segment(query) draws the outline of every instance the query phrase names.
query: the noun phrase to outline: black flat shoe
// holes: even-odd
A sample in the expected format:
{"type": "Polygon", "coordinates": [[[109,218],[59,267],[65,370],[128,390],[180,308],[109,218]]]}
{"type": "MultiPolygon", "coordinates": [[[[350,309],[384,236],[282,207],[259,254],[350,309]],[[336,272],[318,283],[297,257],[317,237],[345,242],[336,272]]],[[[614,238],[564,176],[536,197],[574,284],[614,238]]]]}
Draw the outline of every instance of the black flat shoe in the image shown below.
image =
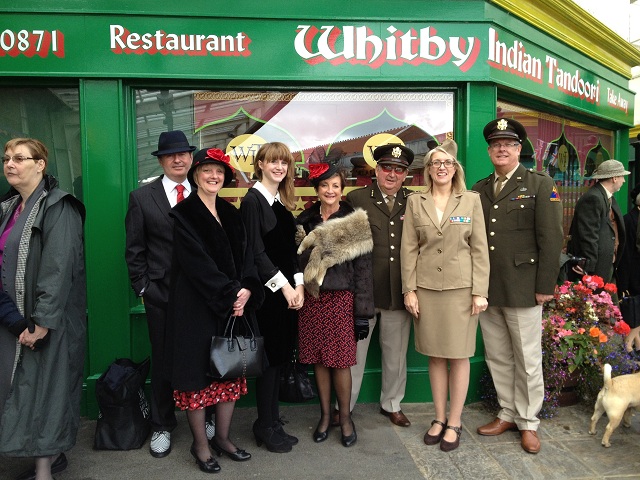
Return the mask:
{"type": "Polygon", "coordinates": [[[443,422],[434,419],[431,423],[431,426],[438,424],[442,426],[441,431],[436,435],[430,435],[427,430],[424,436],[423,440],[426,445],[435,445],[439,443],[444,435],[447,425],[447,421],[443,422]]]}
{"type": "Polygon", "coordinates": [[[220,447],[215,440],[215,437],[209,441],[211,448],[215,451],[218,456],[222,456],[224,454],[234,461],[240,462],[249,460],[251,458],[251,454],[242,449],[238,449],[234,452],[229,452],[220,447]]]}
{"type": "Polygon", "coordinates": [[[221,467],[219,465],[216,460],[211,457],[205,461],[201,461],[198,457],[196,453],[193,445],[192,444],[190,451],[191,454],[194,458],[200,470],[206,473],[217,473],[221,471],[221,467]]]}
{"type": "Polygon", "coordinates": [[[457,434],[456,439],[452,442],[445,441],[443,437],[440,443],[440,449],[445,452],[449,452],[458,448],[460,440],[460,437],[462,432],[461,427],[451,426],[447,426],[446,429],[451,429],[457,434]]]}
{"type": "MultiPolygon", "coordinates": [[[[51,472],[52,474],[61,472],[67,468],[68,464],[67,458],[64,453],[60,453],[60,455],[52,462],[51,467],[51,472]]],[[[16,476],[16,480],[35,480],[36,475],[35,467],[31,469],[24,472],[17,477],[16,476]]]]}
{"type": "Polygon", "coordinates": [[[347,436],[346,437],[343,433],[341,439],[343,447],[350,447],[354,445],[356,443],[357,439],[357,435],[355,427],[355,425],[351,419],[351,421],[353,431],[351,435],[347,436]]]}

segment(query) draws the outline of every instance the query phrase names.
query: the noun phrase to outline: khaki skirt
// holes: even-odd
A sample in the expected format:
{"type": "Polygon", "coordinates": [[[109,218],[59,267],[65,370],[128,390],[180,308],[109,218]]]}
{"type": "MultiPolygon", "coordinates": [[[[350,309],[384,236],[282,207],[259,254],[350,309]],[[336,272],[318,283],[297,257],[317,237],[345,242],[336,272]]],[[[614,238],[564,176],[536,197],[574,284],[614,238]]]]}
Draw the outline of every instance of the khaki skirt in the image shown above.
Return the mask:
{"type": "Polygon", "coordinates": [[[453,359],[468,358],[474,355],[476,344],[476,335],[478,323],[478,315],[471,316],[472,300],[471,288],[437,291],[418,288],[417,292],[420,314],[418,319],[414,319],[415,347],[418,352],[428,356],[453,359]]]}

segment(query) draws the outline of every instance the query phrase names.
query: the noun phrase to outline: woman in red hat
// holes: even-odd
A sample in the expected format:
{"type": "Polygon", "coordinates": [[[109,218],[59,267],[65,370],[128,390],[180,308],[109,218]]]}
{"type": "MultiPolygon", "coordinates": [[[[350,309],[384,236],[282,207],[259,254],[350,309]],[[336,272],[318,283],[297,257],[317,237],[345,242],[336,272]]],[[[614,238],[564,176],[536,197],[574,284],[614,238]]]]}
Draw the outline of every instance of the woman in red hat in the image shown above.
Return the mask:
{"type": "Polygon", "coordinates": [[[209,353],[212,335],[223,335],[224,326],[230,315],[239,316],[245,315],[257,330],[253,313],[262,303],[264,296],[239,211],[218,195],[219,190],[231,182],[233,175],[228,156],[218,148],[200,150],[195,156],[187,177],[197,191],[172,209],[171,215],[174,219],[174,249],[168,315],[172,330],[169,338],[173,339],[173,355],[172,382],[177,407],[187,411],[187,417],[193,437],[191,452],[200,469],[207,473],[217,473],[221,468],[211,455],[210,446],[220,455],[224,454],[236,462],[251,459],[250,454],[234,445],[228,437],[236,399],[247,393],[246,379],[212,380],[209,376],[209,353]],[[205,407],[215,405],[216,427],[215,435],[208,444],[205,427],[205,407]]]}
{"type": "Polygon", "coordinates": [[[356,443],[357,435],[350,413],[350,402],[352,381],[350,367],[356,364],[356,342],[367,337],[369,329],[369,321],[374,315],[372,258],[373,242],[366,211],[354,208],[341,200],[346,178],[333,164],[310,164],[310,179],[320,199],[298,217],[299,229],[304,236],[299,246],[300,266],[304,269],[305,303],[299,314],[299,354],[301,363],[313,364],[321,409],[321,417],[313,436],[314,442],[321,442],[327,439],[331,418],[331,386],[335,389],[338,404],[343,446],[349,447],[356,443]]]}

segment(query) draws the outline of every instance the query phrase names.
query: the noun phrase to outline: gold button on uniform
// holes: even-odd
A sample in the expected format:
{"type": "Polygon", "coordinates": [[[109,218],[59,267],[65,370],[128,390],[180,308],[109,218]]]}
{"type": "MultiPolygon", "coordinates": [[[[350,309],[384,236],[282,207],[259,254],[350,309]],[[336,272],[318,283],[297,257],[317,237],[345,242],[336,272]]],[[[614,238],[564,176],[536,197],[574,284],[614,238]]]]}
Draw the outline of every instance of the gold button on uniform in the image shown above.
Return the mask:
{"type": "Polygon", "coordinates": [[[491,251],[495,250],[495,247],[494,246],[490,246],[489,248],[491,251]]]}

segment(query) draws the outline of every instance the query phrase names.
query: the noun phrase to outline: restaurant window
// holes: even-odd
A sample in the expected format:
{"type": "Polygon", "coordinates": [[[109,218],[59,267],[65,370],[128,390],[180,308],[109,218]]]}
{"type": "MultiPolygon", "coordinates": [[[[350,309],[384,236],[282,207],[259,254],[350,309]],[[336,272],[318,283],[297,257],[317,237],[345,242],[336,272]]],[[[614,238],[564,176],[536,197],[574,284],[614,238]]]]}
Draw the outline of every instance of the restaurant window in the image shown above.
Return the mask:
{"type": "Polygon", "coordinates": [[[614,132],[602,128],[550,114],[537,111],[502,101],[498,101],[498,117],[514,118],[526,128],[528,139],[523,145],[520,161],[525,167],[547,172],[555,181],[563,203],[563,225],[565,238],[568,234],[575,205],[579,197],[596,182],[590,177],[601,162],[613,158],[614,132]]]}
{"type": "MultiPolygon", "coordinates": [[[[19,137],[35,138],[44,143],[49,152],[47,172],[57,178],[62,189],[82,199],[82,173],[79,104],[79,93],[77,88],[0,88],[0,139],[3,148],[8,140],[19,137]]],[[[5,192],[9,189],[6,179],[2,176],[0,182],[0,191],[5,192]]]]}
{"type": "Polygon", "coordinates": [[[372,152],[377,144],[402,143],[414,151],[416,156],[405,185],[421,185],[424,153],[446,138],[453,138],[454,112],[454,92],[272,92],[153,90],[136,90],[139,184],[148,183],[163,172],[151,152],[157,149],[157,141],[161,131],[182,130],[197,148],[219,148],[230,155],[235,171],[233,184],[221,191],[221,195],[238,205],[245,191],[253,185],[253,159],[262,143],[277,141],[286,144],[294,154],[296,173],[297,214],[316,196],[307,179],[309,163],[324,161],[335,163],[345,170],[349,187],[369,185],[376,170],[372,152]]]}

